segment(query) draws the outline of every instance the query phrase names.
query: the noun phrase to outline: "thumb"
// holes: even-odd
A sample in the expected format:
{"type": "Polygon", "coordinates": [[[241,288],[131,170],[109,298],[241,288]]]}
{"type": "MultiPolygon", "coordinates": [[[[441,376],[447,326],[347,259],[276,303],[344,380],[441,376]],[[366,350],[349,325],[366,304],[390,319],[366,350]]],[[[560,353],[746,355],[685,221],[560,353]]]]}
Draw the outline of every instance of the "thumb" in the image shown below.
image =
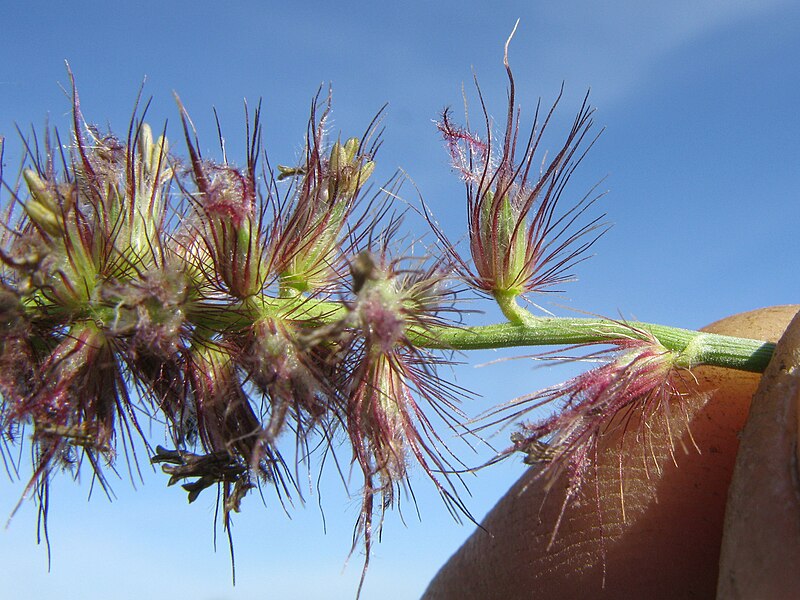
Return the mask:
{"type": "Polygon", "coordinates": [[[746,426],[743,430],[727,504],[721,553],[718,597],[723,599],[754,598],[788,598],[800,593],[800,489],[798,483],[798,404],[800,400],[800,314],[798,312],[777,344],[776,351],[753,399],[746,426]]]}
{"type": "MultiPolygon", "coordinates": [[[[565,486],[558,483],[548,492],[535,467],[527,471],[485,518],[482,524],[439,572],[424,595],[429,599],[550,598],[606,598],[635,597],[660,598],[711,597],[715,596],[725,503],[738,445],[738,437],[759,379],[757,375],[700,367],[693,372],[708,401],[681,407],[687,411],[668,423],[657,422],[645,442],[632,435],[622,439],[604,438],[594,470],[588,475],[579,498],[566,506],[556,538],[552,540],[553,528],[561,510],[565,486]]],[[[776,341],[799,306],[765,309],[723,320],[708,328],[714,332],[776,341]]]]}

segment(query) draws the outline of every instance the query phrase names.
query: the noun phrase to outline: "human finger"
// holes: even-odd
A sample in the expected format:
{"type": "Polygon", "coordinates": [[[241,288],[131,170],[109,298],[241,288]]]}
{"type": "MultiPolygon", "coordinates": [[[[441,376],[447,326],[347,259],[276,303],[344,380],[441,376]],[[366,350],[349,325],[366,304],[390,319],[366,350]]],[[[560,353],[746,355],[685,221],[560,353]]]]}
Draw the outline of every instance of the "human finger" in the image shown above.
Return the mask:
{"type": "Polygon", "coordinates": [[[800,313],[797,313],[778,343],[774,355],[753,398],[746,424],[740,437],[740,445],[728,498],[721,551],[718,598],[727,599],[752,598],[796,598],[800,591],[800,497],[798,462],[798,421],[800,397],[800,313]]]}
{"type": "MultiPolygon", "coordinates": [[[[529,469],[487,516],[480,527],[438,573],[430,585],[424,598],[535,598],[540,597],[581,598],[588,595],[595,598],[643,597],[654,598],[714,597],[724,510],[740,432],[759,376],[710,368],[697,368],[694,374],[705,399],[690,401],[683,407],[692,423],[676,414],[672,421],[652,428],[645,444],[634,436],[604,438],[594,469],[585,482],[579,498],[564,507],[564,481],[547,489],[547,482],[537,476],[536,468],[529,469]],[[555,522],[561,525],[553,538],[555,522]]],[[[773,307],[723,320],[710,327],[713,332],[776,340],[798,307],[773,307]]]]}

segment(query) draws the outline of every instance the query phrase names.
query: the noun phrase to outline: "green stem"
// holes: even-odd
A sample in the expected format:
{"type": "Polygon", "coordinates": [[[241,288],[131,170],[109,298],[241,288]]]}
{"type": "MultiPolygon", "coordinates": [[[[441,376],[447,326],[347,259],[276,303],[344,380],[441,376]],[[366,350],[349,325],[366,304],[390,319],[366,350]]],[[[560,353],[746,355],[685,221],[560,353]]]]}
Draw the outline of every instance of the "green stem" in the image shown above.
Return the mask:
{"type": "Polygon", "coordinates": [[[685,366],[711,365],[753,372],[763,372],[774,351],[774,344],[758,340],[726,336],[639,322],[620,322],[608,320],[587,318],[534,318],[534,322],[526,324],[507,323],[473,327],[439,327],[426,330],[409,332],[410,340],[421,347],[460,350],[470,350],[545,345],[568,345],[609,342],[622,337],[630,337],[633,329],[651,333],[665,348],[684,354],[685,366]]]}
{"type": "MultiPolygon", "coordinates": [[[[515,298],[501,298],[504,312],[511,322],[472,327],[440,326],[424,329],[411,327],[406,333],[411,343],[421,348],[461,350],[471,350],[529,346],[568,345],[610,342],[625,337],[629,337],[637,330],[650,334],[666,348],[679,353],[681,365],[690,367],[703,364],[753,372],[763,372],[774,352],[774,344],[763,341],[708,333],[641,322],[624,322],[594,318],[564,318],[536,317],[517,304],[515,298]]],[[[198,326],[220,331],[246,328],[265,314],[277,314],[289,319],[315,327],[341,320],[347,313],[347,308],[341,302],[323,301],[300,295],[293,298],[252,297],[247,301],[212,310],[199,305],[188,311],[188,320],[198,326]]],[[[87,316],[101,320],[114,318],[113,308],[109,307],[97,307],[87,316]]]]}
{"type": "Polygon", "coordinates": [[[504,315],[512,325],[532,325],[536,323],[537,318],[526,309],[518,304],[517,299],[519,295],[517,292],[509,291],[495,291],[493,295],[497,303],[504,315]]]}

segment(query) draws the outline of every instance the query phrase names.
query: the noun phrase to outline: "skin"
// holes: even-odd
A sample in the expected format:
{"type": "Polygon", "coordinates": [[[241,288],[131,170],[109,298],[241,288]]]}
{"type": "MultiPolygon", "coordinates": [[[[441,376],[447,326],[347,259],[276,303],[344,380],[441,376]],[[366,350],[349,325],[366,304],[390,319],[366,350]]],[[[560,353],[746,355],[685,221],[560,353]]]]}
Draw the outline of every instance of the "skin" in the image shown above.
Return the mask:
{"type": "Polygon", "coordinates": [[[585,481],[579,499],[566,506],[558,531],[553,531],[563,504],[564,481],[546,482],[532,466],[487,515],[482,524],[437,574],[423,597],[427,600],[545,598],[794,598],[800,591],[800,499],[797,446],[800,393],[800,315],[792,321],[800,306],[781,306],[735,315],[706,327],[706,331],[781,342],[764,376],[704,367],[692,371],[704,398],[672,403],[669,417],[657,418],[649,435],[606,436],[602,439],[597,469],[585,481]]]}

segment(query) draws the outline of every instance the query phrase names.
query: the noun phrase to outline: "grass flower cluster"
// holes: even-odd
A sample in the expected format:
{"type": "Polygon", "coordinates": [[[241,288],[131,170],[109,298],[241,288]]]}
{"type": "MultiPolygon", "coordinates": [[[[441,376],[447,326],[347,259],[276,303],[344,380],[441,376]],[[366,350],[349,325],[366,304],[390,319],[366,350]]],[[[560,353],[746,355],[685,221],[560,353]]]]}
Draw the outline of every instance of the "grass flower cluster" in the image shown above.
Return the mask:
{"type": "Polygon", "coordinates": [[[243,167],[204,158],[189,114],[178,100],[186,157],[135,114],[124,138],[101,131],[86,121],[73,83],[72,136],[63,140],[57,132],[26,136],[27,162],[17,183],[0,176],[8,198],[0,244],[0,419],[4,458],[16,468],[11,447],[31,440],[34,472],[25,491],[46,506],[50,479],[63,468],[91,468],[100,484],[121,455],[136,457],[134,435],[169,477],[169,484],[181,483],[191,502],[208,488],[218,489],[226,527],[250,490],[270,486],[282,501],[301,496],[296,473],[333,455],[350,462],[360,476],[361,511],[354,529],[367,554],[386,510],[394,506],[413,469],[425,473],[454,513],[469,514],[459,495],[458,473],[467,467],[447,447],[452,435],[480,435],[458,405],[471,394],[442,378],[439,367],[449,361],[452,351],[546,344],[606,344],[607,363],[564,384],[544,390],[494,414],[501,421],[519,421],[530,407],[561,401],[558,413],[540,422],[521,424],[506,454],[520,452],[553,479],[564,472],[573,498],[591,464],[598,439],[632,410],[648,418],[679,399],[674,379],[700,363],[761,371],[771,355],[771,345],[653,325],[533,316],[517,300],[564,283],[603,230],[602,216],[591,216],[592,193],[562,208],[567,182],[589,146],[592,109],[584,102],[563,144],[540,169],[542,133],[554,110],[537,119],[526,141],[518,145],[520,115],[507,58],[509,85],[507,120],[498,144],[485,106],[486,132],[480,135],[456,124],[447,110],[437,125],[467,190],[468,258],[430,220],[442,251],[428,246],[421,255],[398,249],[401,220],[394,206],[396,179],[373,194],[369,191],[379,146],[378,117],[360,137],[332,140],[328,136],[330,96],[313,100],[301,164],[271,168],[261,144],[260,108],[247,117],[246,162],[243,167]],[[494,298],[509,321],[481,327],[468,326],[459,300],[476,293],[494,298]],[[154,440],[151,422],[164,424],[154,440]]]}

